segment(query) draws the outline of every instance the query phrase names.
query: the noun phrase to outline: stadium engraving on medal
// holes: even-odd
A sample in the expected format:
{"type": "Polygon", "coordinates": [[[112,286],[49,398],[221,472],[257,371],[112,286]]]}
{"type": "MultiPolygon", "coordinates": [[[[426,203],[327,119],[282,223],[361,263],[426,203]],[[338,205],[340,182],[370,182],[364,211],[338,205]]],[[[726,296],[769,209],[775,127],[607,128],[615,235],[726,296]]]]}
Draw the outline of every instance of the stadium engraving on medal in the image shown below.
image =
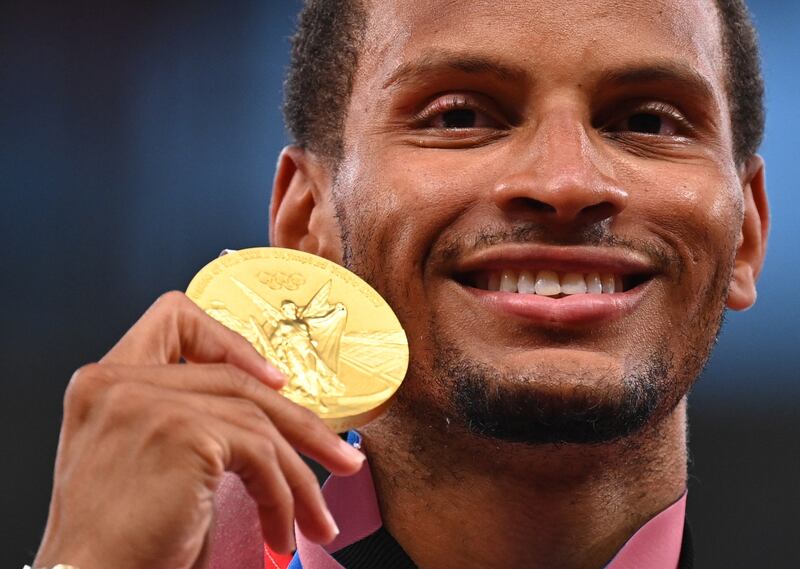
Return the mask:
{"type": "Polygon", "coordinates": [[[402,381],[408,365],[408,348],[406,336],[390,307],[366,282],[337,264],[310,254],[280,248],[255,248],[230,253],[211,262],[196,275],[187,289],[187,295],[209,315],[248,340],[259,353],[279,369],[289,381],[280,392],[289,399],[314,411],[332,428],[339,432],[365,424],[383,411],[402,381]]]}

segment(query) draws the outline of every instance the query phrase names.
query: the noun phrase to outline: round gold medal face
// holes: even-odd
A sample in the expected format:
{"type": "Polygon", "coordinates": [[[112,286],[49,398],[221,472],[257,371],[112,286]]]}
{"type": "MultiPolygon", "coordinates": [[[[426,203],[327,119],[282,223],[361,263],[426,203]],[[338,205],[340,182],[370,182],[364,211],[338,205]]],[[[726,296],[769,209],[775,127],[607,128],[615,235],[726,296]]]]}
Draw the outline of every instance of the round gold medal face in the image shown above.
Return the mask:
{"type": "Polygon", "coordinates": [[[208,314],[246,339],[288,378],[288,383],[281,391],[287,398],[315,412],[333,429],[340,432],[363,425],[383,411],[405,376],[409,357],[407,339],[398,319],[383,298],[362,279],[340,266],[323,258],[294,250],[266,247],[241,250],[220,257],[205,266],[191,281],[186,294],[208,314]]]}

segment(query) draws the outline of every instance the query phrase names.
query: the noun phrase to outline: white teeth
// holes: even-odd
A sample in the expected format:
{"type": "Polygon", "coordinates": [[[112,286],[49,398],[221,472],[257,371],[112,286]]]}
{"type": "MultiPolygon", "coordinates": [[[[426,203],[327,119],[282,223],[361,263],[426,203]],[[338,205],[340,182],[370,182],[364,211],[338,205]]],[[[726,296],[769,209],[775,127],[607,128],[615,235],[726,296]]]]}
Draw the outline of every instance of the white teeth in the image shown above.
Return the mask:
{"type": "Polygon", "coordinates": [[[587,292],[590,294],[598,294],[602,293],[602,285],[599,273],[589,273],[586,277],[587,292]]]}
{"type": "Polygon", "coordinates": [[[576,273],[569,273],[561,274],[551,270],[534,271],[524,270],[519,272],[515,270],[509,270],[487,272],[476,276],[473,286],[485,290],[497,292],[506,292],[550,296],[584,294],[610,294],[623,291],[623,284],[621,276],[608,273],[600,273],[594,272],[586,274],[576,273]]]}
{"type": "Polygon", "coordinates": [[[501,277],[500,287],[500,291],[507,292],[517,292],[517,274],[512,271],[503,271],[501,277]]]}
{"type": "Polygon", "coordinates": [[[561,293],[561,288],[559,278],[556,272],[544,270],[538,273],[535,283],[535,293],[539,295],[550,296],[555,296],[561,293]]]}
{"type": "Polygon", "coordinates": [[[528,271],[522,271],[519,276],[518,285],[518,293],[531,294],[535,293],[535,274],[528,271]]]}
{"type": "Polygon", "coordinates": [[[587,284],[582,274],[576,273],[567,273],[560,279],[560,287],[561,293],[566,295],[579,294],[586,294],[587,290],[587,284]]]}
{"type": "Polygon", "coordinates": [[[602,274],[601,279],[602,289],[602,293],[615,293],[615,279],[613,275],[609,274],[602,274]]]}

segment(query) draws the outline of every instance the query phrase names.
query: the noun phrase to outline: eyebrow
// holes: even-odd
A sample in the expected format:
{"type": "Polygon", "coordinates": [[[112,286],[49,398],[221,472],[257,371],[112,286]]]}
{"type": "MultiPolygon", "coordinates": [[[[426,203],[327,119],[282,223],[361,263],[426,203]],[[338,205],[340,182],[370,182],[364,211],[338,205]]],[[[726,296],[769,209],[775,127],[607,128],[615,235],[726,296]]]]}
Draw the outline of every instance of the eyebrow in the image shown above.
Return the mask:
{"type": "Polygon", "coordinates": [[[678,62],[667,61],[669,62],[659,62],[636,64],[618,69],[612,69],[604,72],[599,76],[598,84],[625,86],[652,83],[668,83],[686,90],[693,95],[704,99],[715,100],[715,90],[709,80],[691,66],[678,62]]]}
{"type": "Polygon", "coordinates": [[[393,71],[382,85],[384,89],[393,86],[397,86],[437,72],[452,71],[475,75],[491,75],[502,81],[518,81],[527,78],[528,74],[525,69],[482,55],[469,54],[441,51],[427,54],[418,59],[400,65],[393,71]]]}
{"type": "MultiPolygon", "coordinates": [[[[452,71],[476,75],[491,75],[501,81],[522,81],[529,78],[529,72],[524,68],[482,55],[457,52],[439,51],[424,55],[418,59],[399,65],[382,84],[384,89],[402,84],[437,72],[452,71]]],[[[651,83],[670,83],[690,91],[694,96],[714,100],[716,92],[709,80],[689,65],[671,61],[657,61],[632,64],[623,68],[607,70],[601,73],[597,81],[598,85],[608,84],[622,86],[651,83]]]]}

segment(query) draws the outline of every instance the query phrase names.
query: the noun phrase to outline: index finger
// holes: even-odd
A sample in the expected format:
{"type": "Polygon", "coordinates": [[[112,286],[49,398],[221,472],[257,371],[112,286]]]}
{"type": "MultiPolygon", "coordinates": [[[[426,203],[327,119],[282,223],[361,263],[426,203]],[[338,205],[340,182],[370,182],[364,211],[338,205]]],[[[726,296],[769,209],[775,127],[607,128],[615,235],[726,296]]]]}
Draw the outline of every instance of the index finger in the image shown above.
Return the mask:
{"type": "Polygon", "coordinates": [[[100,363],[109,363],[125,365],[156,365],[178,363],[182,357],[189,361],[197,363],[230,363],[275,389],[283,388],[287,379],[271,364],[258,353],[248,341],[212,318],[181,292],[174,291],[162,295],[104,357],[100,363]]]}

